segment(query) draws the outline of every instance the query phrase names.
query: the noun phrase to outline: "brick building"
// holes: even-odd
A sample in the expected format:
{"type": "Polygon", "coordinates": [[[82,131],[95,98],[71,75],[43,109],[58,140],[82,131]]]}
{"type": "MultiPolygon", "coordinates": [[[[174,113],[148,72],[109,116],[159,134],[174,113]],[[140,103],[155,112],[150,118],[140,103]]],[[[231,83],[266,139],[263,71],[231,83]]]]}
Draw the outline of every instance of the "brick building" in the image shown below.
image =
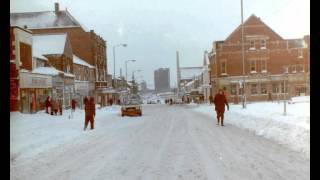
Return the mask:
{"type": "MultiPolygon", "coordinates": [[[[60,71],[59,76],[53,84],[52,95],[53,99],[60,100],[63,102],[63,107],[67,107],[71,106],[70,101],[74,93],[74,86],[73,63],[73,53],[70,41],[66,33],[61,33],[57,34],[41,34],[33,35],[33,54],[38,54],[43,56],[48,59],[47,67],[48,66],[56,71],[60,71]]],[[[38,72],[36,67],[32,72],[38,72]]]]}
{"type": "Polygon", "coordinates": [[[223,41],[214,41],[212,50],[209,54],[210,66],[210,78],[212,94],[216,93],[219,88],[225,88],[227,92],[230,101],[236,101],[238,97],[242,97],[243,91],[242,81],[246,82],[244,87],[247,100],[251,101],[268,99],[268,94],[271,93],[274,99],[306,94],[309,94],[308,78],[309,74],[309,56],[308,36],[298,39],[284,39],[270,28],[255,15],[251,15],[243,24],[244,34],[244,57],[245,61],[244,68],[245,72],[243,75],[243,68],[241,38],[241,25],[237,28],[223,41]]]}
{"type": "Polygon", "coordinates": [[[98,103],[103,101],[107,101],[105,96],[104,91],[107,86],[107,58],[106,51],[107,47],[106,42],[103,38],[97,35],[93,30],[87,31],[83,28],[77,20],[66,10],[59,10],[59,4],[55,2],[55,7],[54,11],[35,12],[19,13],[10,13],[10,21],[11,25],[17,25],[32,30],[36,34],[61,33],[67,33],[72,47],[73,54],[95,67],[95,93],[98,103]]]}
{"type": "Polygon", "coordinates": [[[92,96],[94,95],[95,85],[95,74],[94,76],[95,70],[94,72],[95,67],[89,64],[80,58],[74,55],[73,56],[73,67],[75,78],[75,94],[76,94],[73,98],[77,99],[78,105],[82,105],[82,99],[86,96],[92,96]]]}

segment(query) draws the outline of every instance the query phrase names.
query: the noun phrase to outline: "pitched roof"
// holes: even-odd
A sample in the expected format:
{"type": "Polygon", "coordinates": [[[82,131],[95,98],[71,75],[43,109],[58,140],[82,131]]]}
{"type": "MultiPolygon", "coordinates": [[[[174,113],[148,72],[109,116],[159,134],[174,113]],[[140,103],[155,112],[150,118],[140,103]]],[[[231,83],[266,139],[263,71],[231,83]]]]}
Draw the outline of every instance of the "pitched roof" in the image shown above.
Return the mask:
{"type": "Polygon", "coordinates": [[[27,26],[28,29],[48,28],[59,27],[72,27],[77,26],[81,27],[80,23],[76,21],[76,20],[67,10],[65,11],[60,11],[57,14],[53,11],[34,12],[14,13],[10,13],[10,25],[13,26],[20,26],[22,27],[27,26]]]}
{"type": "Polygon", "coordinates": [[[55,54],[63,54],[66,42],[67,34],[63,33],[59,34],[49,34],[37,35],[33,35],[33,53],[36,54],[40,55],[55,54]]]}
{"type": "MultiPolygon", "coordinates": [[[[248,26],[253,25],[251,23],[257,22],[264,27],[270,30],[277,38],[282,39],[284,39],[281,36],[274,31],[267,25],[256,16],[257,15],[252,14],[244,23],[243,21],[244,28],[249,28],[245,26],[248,26]]],[[[235,33],[241,30],[241,23],[226,39],[225,41],[227,41],[231,39],[235,33]]],[[[257,25],[259,24],[254,24],[257,25]]]]}
{"type": "Polygon", "coordinates": [[[75,55],[73,55],[73,63],[76,64],[77,64],[89,67],[90,68],[95,68],[95,67],[86,62],[80,58],[75,55]]]}
{"type": "Polygon", "coordinates": [[[32,73],[44,74],[53,76],[57,75],[61,73],[65,75],[63,76],[72,77],[76,77],[73,74],[67,73],[61,71],[56,69],[57,68],[51,67],[39,67],[35,68],[33,71],[32,69],[32,73]]]}

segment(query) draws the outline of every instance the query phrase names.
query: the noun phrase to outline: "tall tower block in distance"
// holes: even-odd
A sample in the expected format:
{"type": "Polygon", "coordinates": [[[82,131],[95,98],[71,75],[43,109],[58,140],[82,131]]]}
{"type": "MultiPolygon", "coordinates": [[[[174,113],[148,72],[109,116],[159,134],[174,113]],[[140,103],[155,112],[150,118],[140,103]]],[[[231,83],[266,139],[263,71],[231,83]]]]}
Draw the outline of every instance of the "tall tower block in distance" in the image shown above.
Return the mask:
{"type": "Polygon", "coordinates": [[[181,75],[180,71],[179,58],[179,51],[176,51],[176,56],[177,70],[177,86],[178,94],[180,91],[180,83],[181,75]]]}

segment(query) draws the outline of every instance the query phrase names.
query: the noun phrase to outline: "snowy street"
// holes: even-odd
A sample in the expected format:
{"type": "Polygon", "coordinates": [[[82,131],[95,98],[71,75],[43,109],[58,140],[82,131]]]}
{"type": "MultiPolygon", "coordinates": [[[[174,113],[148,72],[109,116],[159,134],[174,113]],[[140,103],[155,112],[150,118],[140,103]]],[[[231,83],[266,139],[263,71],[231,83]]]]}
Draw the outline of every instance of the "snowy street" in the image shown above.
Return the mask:
{"type": "Polygon", "coordinates": [[[215,179],[245,180],[252,179],[279,179],[302,180],[310,178],[310,160],[298,153],[274,142],[234,126],[226,123],[226,127],[217,127],[215,119],[200,113],[191,111],[190,106],[168,105],[143,105],[143,117],[121,117],[119,107],[110,107],[98,110],[94,130],[83,131],[83,119],[81,110],[77,110],[74,119],[68,119],[68,115],[54,117],[43,113],[38,118],[12,119],[10,127],[11,138],[10,142],[11,148],[10,179],[16,180],[21,179],[109,179],[149,179],[206,179],[210,180],[215,179]]]}

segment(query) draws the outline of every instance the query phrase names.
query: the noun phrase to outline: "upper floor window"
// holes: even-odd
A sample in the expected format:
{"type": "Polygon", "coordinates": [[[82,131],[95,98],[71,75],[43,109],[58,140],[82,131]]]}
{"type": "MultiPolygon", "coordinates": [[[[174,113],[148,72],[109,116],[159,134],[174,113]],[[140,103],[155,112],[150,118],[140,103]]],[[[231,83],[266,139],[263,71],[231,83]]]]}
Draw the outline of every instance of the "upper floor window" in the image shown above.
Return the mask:
{"type": "Polygon", "coordinates": [[[222,61],[221,64],[221,74],[226,74],[226,61],[222,61]]]}
{"type": "Polygon", "coordinates": [[[304,72],[304,65],[302,64],[300,64],[296,66],[296,71],[299,72],[304,72]]]}
{"type": "Polygon", "coordinates": [[[251,60],[250,63],[250,72],[252,73],[256,72],[256,61],[255,60],[251,60]]]}
{"type": "Polygon", "coordinates": [[[296,65],[292,65],[291,68],[291,73],[296,73],[296,65]]]}
{"type": "Polygon", "coordinates": [[[250,48],[249,49],[251,50],[255,50],[255,41],[254,40],[250,40],[250,48]]]}
{"type": "Polygon", "coordinates": [[[303,58],[303,49],[298,49],[298,58],[303,58]]]}
{"type": "Polygon", "coordinates": [[[260,43],[262,43],[260,45],[260,49],[266,49],[266,40],[264,39],[262,39],[260,43]]]}
{"type": "Polygon", "coordinates": [[[267,72],[266,65],[266,60],[264,59],[262,60],[261,61],[261,72],[267,72]]]}

